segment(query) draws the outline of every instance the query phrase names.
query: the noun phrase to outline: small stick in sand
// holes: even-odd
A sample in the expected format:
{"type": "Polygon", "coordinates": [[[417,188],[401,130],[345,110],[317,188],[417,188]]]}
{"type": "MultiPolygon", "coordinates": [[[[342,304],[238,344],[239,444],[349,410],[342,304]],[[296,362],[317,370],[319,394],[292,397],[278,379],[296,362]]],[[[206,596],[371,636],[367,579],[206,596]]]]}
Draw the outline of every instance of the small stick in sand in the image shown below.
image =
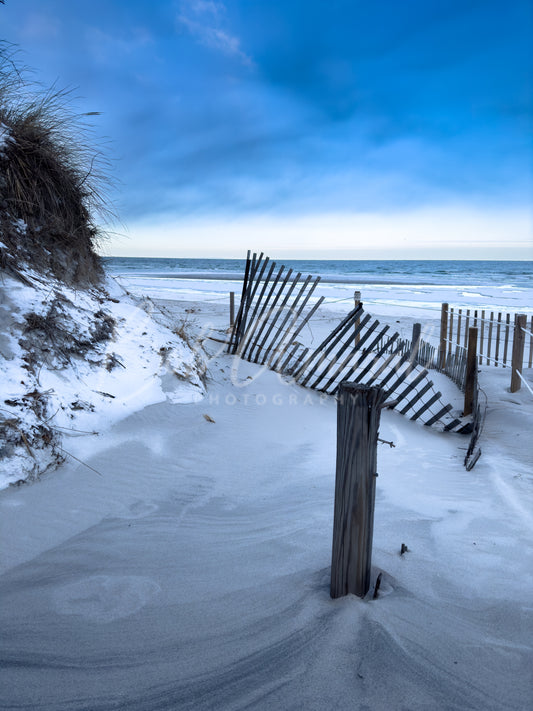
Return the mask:
{"type": "Polygon", "coordinates": [[[380,572],[376,580],[373,596],[373,599],[377,599],[381,582],[382,577],[382,573],[380,572]]]}

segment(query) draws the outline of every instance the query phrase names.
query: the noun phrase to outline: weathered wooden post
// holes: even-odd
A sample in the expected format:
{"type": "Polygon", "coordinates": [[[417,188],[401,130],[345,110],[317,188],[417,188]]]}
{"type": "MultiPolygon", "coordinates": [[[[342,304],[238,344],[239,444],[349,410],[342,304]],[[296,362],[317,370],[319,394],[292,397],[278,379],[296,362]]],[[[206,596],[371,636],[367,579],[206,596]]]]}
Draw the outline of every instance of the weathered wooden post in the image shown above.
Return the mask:
{"type": "Polygon", "coordinates": [[[411,350],[409,359],[411,363],[416,363],[418,356],[419,349],[420,345],[421,333],[421,323],[414,323],[412,331],[411,350]]]}
{"type": "Polygon", "coordinates": [[[473,405],[475,398],[475,394],[477,374],[477,351],[478,329],[471,326],[468,330],[468,335],[467,358],[465,378],[464,407],[463,416],[471,414],[473,410],[473,405]]]}
{"type": "Polygon", "coordinates": [[[511,380],[510,393],[518,391],[521,386],[521,379],[519,373],[522,373],[524,351],[525,339],[525,331],[527,323],[527,316],[524,314],[515,314],[515,320],[513,338],[511,366],[511,380]]]}
{"type": "Polygon", "coordinates": [[[235,304],[235,294],[232,290],[230,293],[230,327],[234,326],[235,304]]]}
{"type": "Polygon", "coordinates": [[[444,370],[446,363],[446,344],[448,321],[448,313],[449,307],[448,303],[443,303],[441,309],[440,339],[438,366],[439,370],[444,370]]]}
{"type": "Polygon", "coordinates": [[[384,392],[381,388],[365,386],[349,382],[342,382],[338,389],[337,424],[337,453],[331,579],[330,594],[333,599],[350,593],[364,597],[368,591],[370,582],[377,457],[377,440],[381,406],[384,400],[384,392]]]}
{"type": "MultiPolygon", "coordinates": [[[[361,305],[361,292],[356,290],[354,293],[354,307],[356,308],[361,305]]],[[[356,332],[357,332],[360,324],[360,320],[358,317],[354,322],[354,327],[356,332]]],[[[354,346],[358,345],[360,338],[360,333],[357,333],[354,340],[354,346]]]]}

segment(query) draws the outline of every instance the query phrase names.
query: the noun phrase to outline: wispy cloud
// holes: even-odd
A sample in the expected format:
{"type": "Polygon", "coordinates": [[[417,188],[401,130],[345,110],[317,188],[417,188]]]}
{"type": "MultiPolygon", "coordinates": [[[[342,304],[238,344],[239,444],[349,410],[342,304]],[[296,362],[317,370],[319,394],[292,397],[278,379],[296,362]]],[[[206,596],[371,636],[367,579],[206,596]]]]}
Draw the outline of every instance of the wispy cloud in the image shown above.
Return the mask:
{"type": "Polygon", "coordinates": [[[58,20],[50,17],[46,14],[38,12],[32,12],[26,18],[21,29],[21,34],[25,39],[32,40],[52,40],[58,37],[61,31],[61,26],[58,20]]]}
{"type": "Polygon", "coordinates": [[[115,32],[108,32],[96,27],[89,27],[86,31],[86,39],[88,48],[93,58],[102,63],[112,62],[116,62],[117,54],[125,57],[133,55],[138,51],[152,43],[152,37],[147,29],[140,27],[136,27],[120,34],[115,32]]]}
{"type": "Polygon", "coordinates": [[[240,38],[230,32],[226,25],[226,8],[224,4],[213,0],[184,0],[180,5],[180,10],[177,16],[178,27],[188,32],[201,44],[210,49],[238,59],[241,63],[247,66],[253,66],[253,61],[241,48],[240,38]]]}

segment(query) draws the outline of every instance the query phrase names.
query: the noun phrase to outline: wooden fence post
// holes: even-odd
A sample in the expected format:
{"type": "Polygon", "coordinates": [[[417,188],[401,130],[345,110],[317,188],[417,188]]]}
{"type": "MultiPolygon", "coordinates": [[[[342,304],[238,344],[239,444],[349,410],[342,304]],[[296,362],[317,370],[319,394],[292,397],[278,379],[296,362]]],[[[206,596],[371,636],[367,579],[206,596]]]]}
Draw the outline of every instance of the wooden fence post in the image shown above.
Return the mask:
{"type": "Polygon", "coordinates": [[[516,314],[515,319],[512,350],[511,371],[511,380],[510,393],[518,391],[521,386],[521,380],[519,375],[522,371],[525,340],[525,331],[527,323],[527,316],[524,314],[516,314]]]}
{"type": "Polygon", "coordinates": [[[233,291],[231,291],[230,294],[230,327],[234,327],[234,319],[235,303],[234,299],[235,295],[233,291]]]}
{"type": "Polygon", "coordinates": [[[421,323],[414,323],[413,326],[412,332],[411,347],[410,360],[412,363],[416,363],[418,355],[420,345],[421,331],[421,323]]]}
{"type": "MultiPolygon", "coordinates": [[[[360,338],[360,334],[358,331],[358,329],[360,322],[359,318],[354,321],[354,327],[357,333],[354,340],[354,346],[358,345],[360,338]]],[[[356,290],[354,293],[354,307],[357,308],[361,303],[361,292],[356,290]]]]}
{"type": "Polygon", "coordinates": [[[444,370],[446,363],[446,345],[448,321],[448,303],[443,303],[441,309],[440,341],[439,351],[438,366],[440,370],[444,370]]]}
{"type": "Polygon", "coordinates": [[[338,390],[337,423],[337,450],[334,518],[330,593],[333,599],[352,593],[363,598],[369,590],[370,582],[377,457],[377,440],[381,406],[384,399],[384,391],[378,387],[370,387],[342,381],[338,390]]]}
{"type": "Polygon", "coordinates": [[[475,397],[477,370],[477,350],[478,328],[470,327],[468,331],[467,364],[466,363],[464,400],[464,407],[463,416],[473,413],[473,405],[475,397]]]}

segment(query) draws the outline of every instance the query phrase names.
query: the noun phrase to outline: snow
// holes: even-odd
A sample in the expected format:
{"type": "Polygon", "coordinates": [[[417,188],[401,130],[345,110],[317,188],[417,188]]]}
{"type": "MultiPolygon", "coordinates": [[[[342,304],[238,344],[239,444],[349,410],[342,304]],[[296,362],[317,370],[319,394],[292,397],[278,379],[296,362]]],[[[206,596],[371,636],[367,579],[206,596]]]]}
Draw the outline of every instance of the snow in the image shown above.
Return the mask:
{"type": "Polygon", "coordinates": [[[27,272],[32,287],[5,275],[1,286],[0,319],[2,334],[0,341],[0,373],[3,385],[2,417],[13,424],[0,461],[0,488],[36,477],[66,455],[77,457],[79,435],[89,436],[92,450],[97,449],[99,433],[135,411],[166,399],[177,402],[200,400],[204,395],[199,355],[172,331],[173,321],[150,300],[131,298],[110,278],[104,290],[76,290],[27,272]],[[46,427],[46,437],[53,438],[48,447],[38,434],[42,427],[46,427]]]}
{"type": "Polygon", "coordinates": [[[0,122],[0,158],[3,158],[4,151],[9,142],[13,140],[9,129],[4,123],[0,122]]]}
{"type": "MultiPolygon", "coordinates": [[[[228,300],[224,284],[175,284],[155,306],[165,309],[167,323],[186,319],[194,353],[201,339],[208,352],[208,393],[184,381],[168,384],[158,352],[167,332],[157,323],[146,340],[151,318],[132,297],[106,303],[124,330],[106,349],[117,354],[128,367],[101,372],[77,362],[79,378],[60,381],[60,371],[48,370],[41,387],[92,401],[94,412],[61,413],[63,426],[99,430],[99,437],[81,436],[68,444],[83,463],[70,459],[29,486],[10,487],[0,494],[1,550],[2,703],[9,709],[139,709],[384,709],[530,710],[533,687],[533,468],[530,439],[533,422],[533,398],[525,387],[511,395],[509,370],[484,366],[479,377],[488,402],[480,460],[470,473],[462,467],[467,438],[435,431],[387,410],[382,413],[380,436],[396,446],[379,445],[372,576],[384,573],[378,599],[329,597],[337,411],[333,399],[307,391],[266,369],[226,356],[220,343],[203,339],[212,328],[219,339],[227,326],[228,300]],[[115,388],[113,402],[96,399],[94,391],[115,388]],[[91,387],[80,391],[81,379],[91,387]],[[410,549],[400,556],[402,542],[410,549]]],[[[384,302],[379,319],[394,325],[420,319],[420,310],[384,302]]],[[[313,338],[318,339],[349,306],[330,303],[313,338]]],[[[20,302],[11,283],[7,306],[18,318],[38,303],[20,302]]],[[[425,303],[439,304],[440,292],[424,294],[425,303]]],[[[16,340],[8,334],[5,347],[16,353],[16,340]]],[[[16,390],[16,380],[8,367],[4,374],[16,390]]]]}

